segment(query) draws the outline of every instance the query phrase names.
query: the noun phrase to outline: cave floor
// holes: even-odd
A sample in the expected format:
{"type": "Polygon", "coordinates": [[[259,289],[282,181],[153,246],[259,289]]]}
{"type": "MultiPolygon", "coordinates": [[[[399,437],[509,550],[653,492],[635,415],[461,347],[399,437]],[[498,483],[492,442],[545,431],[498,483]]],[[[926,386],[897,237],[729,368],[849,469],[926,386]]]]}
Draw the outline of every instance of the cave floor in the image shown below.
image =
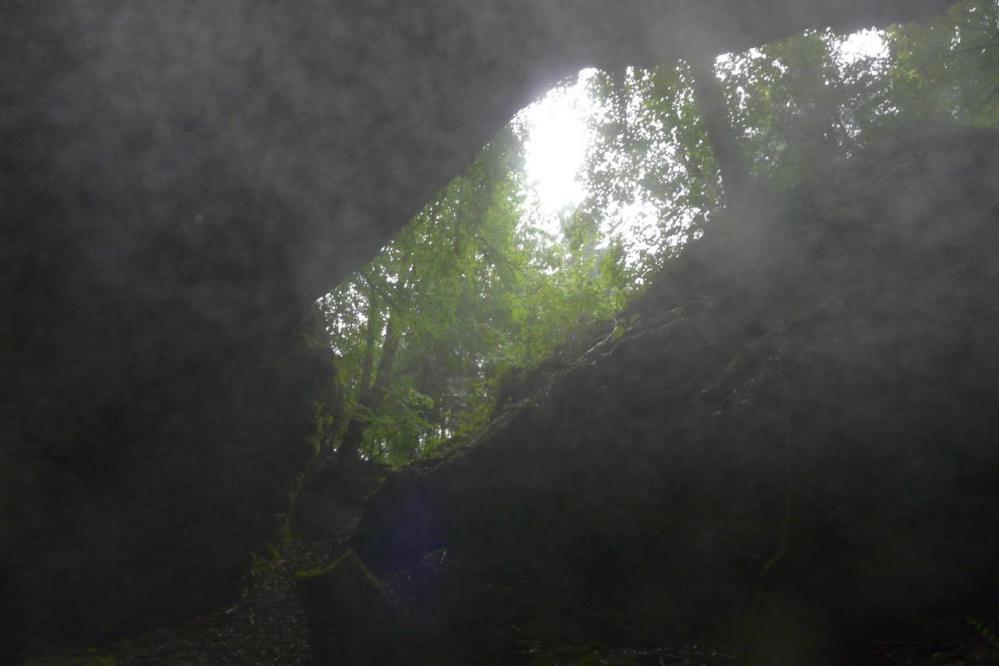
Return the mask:
{"type": "Polygon", "coordinates": [[[176,626],[162,628],[130,641],[124,641],[114,646],[110,653],[116,658],[115,666],[152,666],[156,665],[215,666],[244,665],[295,666],[307,662],[309,654],[309,639],[304,609],[296,589],[293,574],[299,569],[322,560],[331,551],[332,543],[293,541],[257,564],[245,591],[236,602],[176,626]]]}
{"type": "MultiPolygon", "coordinates": [[[[177,625],[159,628],[141,636],[101,648],[54,655],[25,662],[22,666],[302,666],[310,664],[308,629],[305,610],[296,585],[295,572],[328,560],[346,544],[363,510],[359,507],[341,512],[337,527],[318,539],[314,536],[293,538],[256,563],[241,596],[229,604],[177,625]]],[[[847,662],[859,666],[970,666],[978,664],[999,664],[999,644],[985,632],[973,629],[965,618],[950,618],[940,623],[940,631],[933,636],[903,636],[871,643],[847,662]]],[[[727,666],[740,663],[736,654],[716,646],[690,645],[634,649],[606,649],[584,645],[553,646],[526,639],[519,649],[523,666],[727,666]]]]}
{"type": "MultiPolygon", "coordinates": [[[[236,602],[175,626],[162,628],[132,640],[119,642],[101,654],[115,660],[79,662],[81,666],[237,666],[301,666],[309,664],[309,638],[304,609],[296,587],[294,572],[328,558],[339,547],[339,539],[312,541],[293,540],[258,566],[245,591],[236,602]]],[[[870,645],[848,662],[855,665],[968,666],[976,664],[999,664],[999,648],[973,630],[960,618],[954,618],[941,626],[941,634],[932,638],[912,636],[880,641],[870,645]]],[[[694,645],[636,649],[603,650],[589,646],[553,646],[527,640],[523,645],[524,664],[531,666],[728,666],[740,662],[731,652],[710,646],[694,645]]],[[[76,662],[52,661],[52,666],[76,662]]],[[[37,662],[38,666],[48,666],[49,662],[37,662]]]]}
{"type": "MultiPolygon", "coordinates": [[[[276,557],[257,567],[258,572],[237,602],[176,626],[162,628],[133,640],[120,642],[102,654],[113,657],[116,661],[92,662],[95,666],[231,666],[302,666],[309,663],[309,639],[304,610],[295,585],[294,572],[324,559],[337,545],[328,541],[293,541],[276,553],[276,557]]],[[[740,663],[730,651],[697,645],[636,649],[601,650],[590,646],[552,646],[526,641],[523,647],[524,663],[530,666],[727,666],[740,663]]],[[[881,641],[871,645],[849,662],[858,665],[952,666],[999,663],[999,650],[983,637],[970,630],[964,632],[951,630],[943,642],[916,637],[881,641]]]]}
{"type": "MultiPolygon", "coordinates": [[[[103,649],[30,660],[24,666],[303,666],[309,663],[309,638],[304,609],[295,585],[294,572],[326,558],[337,545],[327,541],[291,541],[260,566],[238,601],[175,626],[161,628],[131,640],[125,640],[103,649]]],[[[528,641],[523,644],[524,665],[531,666],[724,666],[740,663],[731,651],[696,645],[637,649],[600,650],[591,646],[552,646],[528,641]]],[[[999,648],[971,629],[953,630],[960,624],[954,619],[944,640],[913,636],[876,642],[848,662],[859,666],[963,666],[999,664],[999,648]]]]}

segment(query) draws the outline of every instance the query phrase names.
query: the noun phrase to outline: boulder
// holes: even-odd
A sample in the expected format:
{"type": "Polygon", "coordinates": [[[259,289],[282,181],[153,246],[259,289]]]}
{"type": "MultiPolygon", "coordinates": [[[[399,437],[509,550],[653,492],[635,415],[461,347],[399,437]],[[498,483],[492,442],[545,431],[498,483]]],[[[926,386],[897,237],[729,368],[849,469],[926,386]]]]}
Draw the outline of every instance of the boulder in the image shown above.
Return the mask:
{"type": "MultiPolygon", "coordinates": [[[[993,133],[921,129],[863,153],[838,179],[837,189],[790,192],[771,208],[741,219],[739,210],[688,247],[675,265],[618,321],[631,321],[627,330],[550,376],[547,385],[472,447],[436,465],[391,476],[371,500],[351,543],[364,563],[386,580],[417,565],[428,554],[446,549],[450,561],[473,563],[453,570],[451,589],[468,591],[448,599],[444,616],[463,617],[472,595],[497,589],[522,633],[559,644],[596,641],[625,646],[707,640],[744,646],[761,663],[842,662],[853,645],[888,627],[914,631],[936,614],[986,612],[999,596],[999,485],[999,420],[993,407],[999,400],[999,302],[995,298],[999,220],[993,185],[999,178],[999,138],[993,133]]],[[[433,585],[413,597],[431,605],[440,594],[433,585]]]]}
{"type": "Polygon", "coordinates": [[[308,616],[313,663],[320,665],[349,664],[353,666],[376,666],[411,663],[409,657],[413,650],[414,636],[407,635],[412,629],[400,609],[391,600],[380,582],[366,568],[352,551],[347,551],[332,562],[314,569],[304,570],[296,574],[308,616]]]}

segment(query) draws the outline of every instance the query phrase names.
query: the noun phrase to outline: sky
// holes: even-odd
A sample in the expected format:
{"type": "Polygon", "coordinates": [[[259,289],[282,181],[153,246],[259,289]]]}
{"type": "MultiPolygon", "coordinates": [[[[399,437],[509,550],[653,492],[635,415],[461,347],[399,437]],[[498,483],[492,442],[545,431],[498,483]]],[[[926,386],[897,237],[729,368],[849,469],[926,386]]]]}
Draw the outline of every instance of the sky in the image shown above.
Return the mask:
{"type": "Polygon", "coordinates": [[[583,164],[590,137],[587,125],[587,117],[593,110],[593,102],[587,93],[587,81],[597,72],[591,68],[580,72],[575,83],[569,86],[557,88],[522,111],[519,117],[527,129],[525,143],[527,183],[544,215],[554,214],[564,207],[573,206],[583,198],[585,191],[578,173],[583,164]]]}
{"type": "MultiPolygon", "coordinates": [[[[577,206],[585,195],[585,188],[579,176],[591,138],[586,119],[594,110],[594,103],[587,93],[587,82],[597,71],[590,68],[580,72],[575,83],[554,89],[518,114],[517,121],[527,130],[525,139],[527,195],[529,205],[536,206],[543,229],[553,233],[558,231],[558,212],[577,206]]],[[[849,35],[840,46],[839,55],[847,64],[863,58],[884,56],[886,48],[883,31],[874,29],[865,29],[849,35]]],[[[628,224],[618,230],[627,235],[628,224]]],[[[722,62],[730,56],[726,54],[718,57],[722,62]]],[[[640,216],[641,205],[635,209],[640,216]]]]}

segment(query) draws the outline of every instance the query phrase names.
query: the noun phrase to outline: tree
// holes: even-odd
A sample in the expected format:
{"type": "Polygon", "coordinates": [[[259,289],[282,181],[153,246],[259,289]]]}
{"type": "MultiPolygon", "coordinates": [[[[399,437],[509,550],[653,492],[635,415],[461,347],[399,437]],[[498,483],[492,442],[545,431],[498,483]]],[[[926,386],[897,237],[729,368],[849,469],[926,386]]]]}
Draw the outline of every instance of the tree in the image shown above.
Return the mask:
{"type": "Polygon", "coordinates": [[[595,322],[612,318],[690,239],[702,232],[725,202],[736,216],[756,185],[781,190],[808,184],[813,192],[828,186],[863,144],[881,140],[894,124],[946,118],[974,125],[995,125],[999,118],[999,23],[995,3],[976,0],[957,6],[947,18],[925,27],[893,28],[886,33],[887,56],[845,57],[844,38],[829,31],[814,31],[716,60],[693,58],[648,69],[627,68],[590,75],[586,81],[594,106],[589,118],[594,138],[585,163],[586,198],[576,209],[560,214],[558,231],[545,231],[524,204],[521,137],[513,126],[486,147],[463,174],[452,181],[374,261],[322,300],[333,349],[337,356],[346,404],[333,439],[341,454],[377,457],[399,465],[473,436],[493,416],[502,385],[510,378],[527,374],[561,348],[566,348],[595,322]]]}
{"type": "Polygon", "coordinates": [[[347,395],[346,418],[338,427],[334,443],[342,456],[366,455],[401,464],[478,430],[492,416],[499,385],[514,369],[534,366],[586,325],[621,308],[629,284],[619,243],[603,243],[596,225],[581,212],[566,219],[561,240],[522,224],[521,144],[510,131],[489,145],[462,176],[455,179],[378,258],[321,301],[347,395]]]}
{"type": "Polygon", "coordinates": [[[740,144],[730,119],[723,88],[717,80],[714,69],[714,59],[694,54],[687,61],[699,116],[720,172],[725,195],[731,206],[744,207],[751,198],[752,179],[740,144]]]}
{"type": "Polygon", "coordinates": [[[939,122],[957,122],[974,127],[996,127],[999,123],[999,6],[992,0],[971,0],[955,4],[946,15],[923,26],[894,27],[886,32],[889,55],[885,76],[886,86],[890,99],[884,106],[883,113],[903,121],[928,120],[939,122]]]}

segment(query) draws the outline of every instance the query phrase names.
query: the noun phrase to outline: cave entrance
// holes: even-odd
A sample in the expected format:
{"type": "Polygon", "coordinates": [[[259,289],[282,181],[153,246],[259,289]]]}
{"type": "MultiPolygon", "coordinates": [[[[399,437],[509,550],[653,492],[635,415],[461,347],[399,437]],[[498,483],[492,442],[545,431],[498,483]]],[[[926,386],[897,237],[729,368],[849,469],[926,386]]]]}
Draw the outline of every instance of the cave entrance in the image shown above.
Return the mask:
{"type": "Polygon", "coordinates": [[[859,149],[899,125],[961,115],[972,125],[994,117],[995,101],[976,94],[978,73],[991,66],[994,6],[968,2],[934,25],[867,29],[841,36],[830,30],[812,30],[765,46],[717,57],[713,62],[679,61],[652,68],[586,69],[564,81],[521,112],[372,261],[318,301],[340,375],[335,399],[321,410],[318,445],[399,465],[466,444],[507,406],[529,399],[543,387],[543,377],[632,325],[622,311],[722,216],[736,218],[749,206],[746,192],[783,191],[822,182],[859,149]],[[950,60],[961,65],[947,69],[933,64],[950,60]]]}

